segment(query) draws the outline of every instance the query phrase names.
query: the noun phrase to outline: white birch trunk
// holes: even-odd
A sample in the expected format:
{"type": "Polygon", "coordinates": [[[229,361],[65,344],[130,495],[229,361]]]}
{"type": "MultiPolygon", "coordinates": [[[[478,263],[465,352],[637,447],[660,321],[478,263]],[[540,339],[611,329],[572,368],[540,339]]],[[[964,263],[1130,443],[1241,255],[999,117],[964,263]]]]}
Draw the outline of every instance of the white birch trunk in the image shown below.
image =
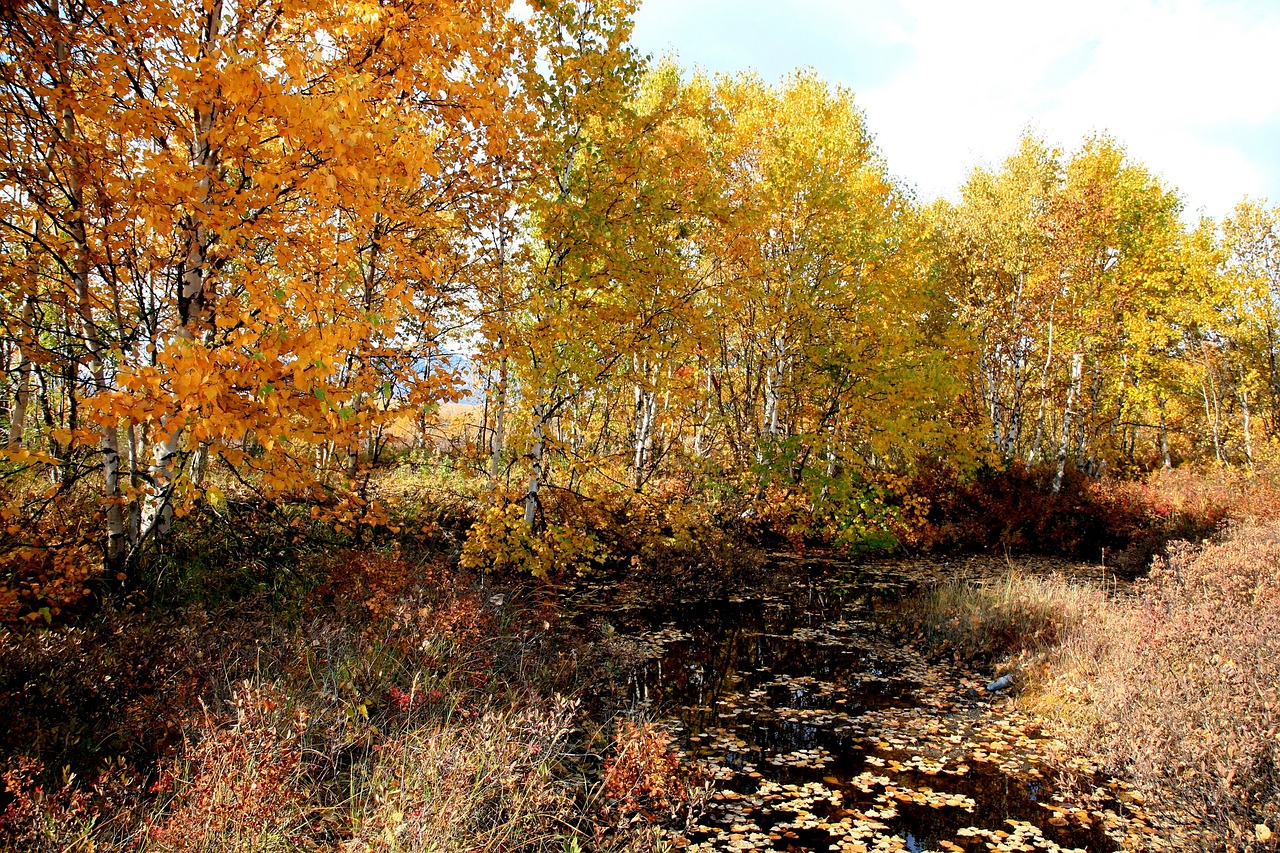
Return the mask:
{"type": "Polygon", "coordinates": [[[1201,345],[1201,351],[1204,373],[1201,384],[1207,420],[1211,428],[1211,433],[1217,461],[1225,463],[1226,459],[1221,444],[1221,427],[1220,408],[1217,391],[1213,380],[1211,363],[1208,358],[1207,346],[1202,340],[1201,345]]]}
{"type": "MultiPolygon", "coordinates": [[[[491,435],[489,473],[492,486],[496,489],[502,468],[502,458],[505,442],[505,414],[508,390],[508,363],[505,348],[505,332],[500,332],[498,336],[499,363],[497,397],[495,401],[494,428],[491,435]]],[[[503,328],[506,320],[505,277],[505,265],[507,234],[506,229],[506,211],[505,206],[499,210],[497,220],[498,286],[497,312],[499,319],[499,329],[503,328]]]]}
{"type": "MultiPolygon", "coordinates": [[[[67,196],[72,208],[64,226],[76,249],[71,272],[81,330],[87,352],[94,393],[102,393],[107,386],[101,334],[93,316],[89,279],[91,261],[85,218],[83,191],[83,174],[84,164],[74,146],[79,136],[76,116],[69,105],[62,111],[63,137],[70,145],[70,167],[67,179],[67,196]]],[[[126,542],[124,536],[122,509],[119,498],[119,459],[117,426],[111,422],[100,426],[99,448],[102,456],[103,496],[106,506],[107,530],[107,564],[114,567],[124,558],[126,542]]],[[[59,38],[54,48],[64,73],[70,58],[68,46],[59,38]]],[[[55,3],[55,14],[61,16],[55,3]]],[[[62,80],[63,85],[69,85],[69,80],[62,80]]]]}
{"type": "Polygon", "coordinates": [[[1063,414],[1062,426],[1057,458],[1057,466],[1052,485],[1052,493],[1059,494],[1064,477],[1068,448],[1070,440],[1070,432],[1071,420],[1082,377],[1084,356],[1083,352],[1078,352],[1072,357],[1071,381],[1063,414]]]}
{"type": "MultiPolygon", "coordinates": [[[[140,468],[138,456],[138,439],[136,426],[131,423],[125,429],[126,444],[125,449],[131,487],[137,488],[140,481],[140,468]]],[[[140,507],[136,501],[129,501],[126,522],[126,534],[128,543],[137,543],[140,539],[140,528],[141,524],[140,507]]]]}
{"type": "Polygon", "coordinates": [[[189,476],[191,484],[197,488],[202,487],[207,472],[209,449],[208,444],[202,442],[191,456],[189,476]]]}
{"type": "MultiPolygon", "coordinates": [[[[505,441],[505,417],[508,377],[508,369],[506,356],[500,358],[497,394],[494,404],[494,426],[491,437],[489,468],[489,474],[492,484],[496,487],[502,468],[501,464],[505,441]]],[[[502,341],[500,337],[498,346],[502,347],[502,341]]]]}
{"type": "Polygon", "coordinates": [[[1172,469],[1170,446],[1166,421],[1165,408],[1166,408],[1164,400],[1162,396],[1159,400],[1160,419],[1159,428],[1160,449],[1162,457],[1163,469],[1168,470],[1172,469]]]}
{"type": "Polygon", "coordinates": [[[184,428],[179,426],[166,434],[167,418],[159,424],[152,450],[152,463],[149,469],[152,487],[142,511],[140,524],[139,545],[150,536],[161,538],[166,536],[171,528],[174,516],[172,500],[175,482],[174,469],[184,428]]]}
{"type": "MultiPolygon", "coordinates": [[[[195,342],[202,327],[207,334],[212,332],[211,315],[212,307],[207,304],[207,253],[213,239],[196,212],[192,212],[185,223],[186,247],[179,284],[178,307],[180,325],[175,334],[182,341],[195,342]]],[[[182,424],[171,425],[165,416],[158,425],[150,471],[152,487],[141,513],[138,546],[152,535],[162,538],[171,530],[174,512],[172,501],[176,479],[174,467],[185,428],[182,424]]],[[[217,156],[210,142],[216,109],[212,104],[195,108],[191,158],[199,173],[196,186],[197,210],[209,201],[217,166],[217,156]]],[[[223,0],[213,0],[206,19],[200,53],[202,57],[212,56],[220,39],[223,10],[223,0]]]]}
{"type": "Polygon", "coordinates": [[[1247,391],[1242,388],[1241,395],[1243,435],[1247,464],[1251,471],[1254,465],[1251,436],[1251,415],[1247,391]]]}
{"type": "Polygon", "coordinates": [[[539,492],[543,477],[545,429],[545,415],[547,408],[544,404],[536,404],[534,408],[534,417],[533,442],[531,450],[531,473],[524,501],[524,524],[529,531],[534,530],[539,500],[539,492]]]}
{"type": "Polygon", "coordinates": [[[713,389],[711,371],[707,368],[705,387],[705,410],[702,418],[695,432],[694,441],[694,455],[698,458],[705,458],[707,454],[705,442],[706,434],[709,427],[713,403],[712,393],[713,389]]]}
{"type": "Polygon", "coordinates": [[[1048,339],[1045,363],[1042,370],[1040,388],[1040,400],[1035,437],[1028,454],[1028,464],[1034,464],[1041,450],[1044,437],[1048,400],[1048,382],[1054,354],[1054,319],[1051,312],[1048,327],[1048,339]]]}
{"type": "Polygon", "coordinates": [[[640,492],[652,457],[654,423],[656,418],[656,392],[643,390],[637,385],[636,392],[636,430],[633,459],[633,482],[635,491],[640,492]]]}

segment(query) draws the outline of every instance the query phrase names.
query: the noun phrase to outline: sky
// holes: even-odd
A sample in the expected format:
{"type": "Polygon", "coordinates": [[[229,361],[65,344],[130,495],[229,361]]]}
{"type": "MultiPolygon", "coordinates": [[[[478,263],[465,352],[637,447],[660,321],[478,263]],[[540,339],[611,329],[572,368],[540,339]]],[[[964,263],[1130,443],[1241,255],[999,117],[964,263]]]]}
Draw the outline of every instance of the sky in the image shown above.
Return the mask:
{"type": "Polygon", "coordinates": [[[891,171],[915,190],[920,199],[953,198],[974,165],[998,167],[1027,130],[1069,151],[1092,133],[1108,133],[1183,197],[1189,219],[1202,212],[1220,218],[1245,196],[1280,205],[1280,0],[899,0],[642,0],[632,42],[655,57],[674,53],[683,65],[711,72],[755,71],[773,81],[798,68],[811,68],[829,81],[852,88],[891,171]]]}

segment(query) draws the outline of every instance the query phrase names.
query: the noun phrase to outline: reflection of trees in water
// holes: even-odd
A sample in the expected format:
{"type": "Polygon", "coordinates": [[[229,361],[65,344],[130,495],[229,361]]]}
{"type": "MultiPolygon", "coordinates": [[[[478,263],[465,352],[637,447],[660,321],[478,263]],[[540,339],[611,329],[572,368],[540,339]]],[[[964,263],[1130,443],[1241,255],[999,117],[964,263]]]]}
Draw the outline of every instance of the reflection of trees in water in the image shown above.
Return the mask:
{"type": "MultiPolygon", "coordinates": [[[[969,826],[1008,830],[1007,819],[1043,823],[1049,814],[1039,805],[1052,791],[1044,780],[1000,769],[999,761],[959,763],[974,744],[1004,735],[974,728],[990,707],[955,689],[960,675],[926,663],[915,650],[891,641],[880,624],[886,605],[901,598],[917,581],[861,570],[818,581],[804,576],[794,596],[739,593],[735,598],[638,606],[627,612],[638,642],[657,643],[662,652],[638,666],[632,677],[632,698],[657,713],[677,718],[688,732],[690,752],[712,766],[723,790],[740,793],[712,804],[703,824],[719,832],[751,823],[759,827],[761,845],[777,841],[794,850],[827,849],[844,831],[895,834],[912,849],[930,849],[969,826]],[[961,744],[946,740],[959,732],[961,744]],[[850,817],[843,830],[831,828],[850,817]]],[[[1098,849],[1107,843],[1098,828],[1043,826],[1044,842],[1098,849]]],[[[793,565],[773,579],[775,588],[786,590],[785,574],[793,565]]],[[[1024,761],[1038,760],[1032,748],[1024,761]]]]}

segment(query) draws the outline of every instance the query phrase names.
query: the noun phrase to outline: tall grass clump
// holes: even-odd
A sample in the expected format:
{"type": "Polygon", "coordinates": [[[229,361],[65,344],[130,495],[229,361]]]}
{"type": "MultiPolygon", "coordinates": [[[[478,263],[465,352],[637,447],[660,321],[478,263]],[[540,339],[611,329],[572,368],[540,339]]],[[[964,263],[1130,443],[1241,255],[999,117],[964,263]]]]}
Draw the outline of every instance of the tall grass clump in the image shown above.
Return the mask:
{"type": "Polygon", "coordinates": [[[955,579],[939,585],[908,606],[905,617],[908,627],[919,632],[933,651],[965,663],[996,670],[1012,670],[1031,662],[1042,663],[1045,654],[1078,630],[1082,621],[1097,608],[1103,597],[1098,591],[1058,575],[1040,576],[1012,571],[1000,578],[955,579]]]}

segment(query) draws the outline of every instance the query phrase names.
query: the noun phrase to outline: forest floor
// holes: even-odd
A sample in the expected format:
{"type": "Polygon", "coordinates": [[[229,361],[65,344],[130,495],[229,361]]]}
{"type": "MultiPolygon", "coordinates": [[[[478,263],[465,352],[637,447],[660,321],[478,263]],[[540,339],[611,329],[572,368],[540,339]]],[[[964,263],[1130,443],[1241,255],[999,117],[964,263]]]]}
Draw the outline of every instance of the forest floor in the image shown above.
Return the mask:
{"type": "MultiPolygon", "coordinates": [[[[258,573],[233,602],[108,600],[73,624],[0,633],[0,850],[398,850],[969,850],[1272,849],[1279,788],[1276,777],[1280,532],[1265,526],[1236,529],[1207,546],[1176,548],[1149,579],[1127,581],[1096,565],[1033,557],[849,561],[826,554],[762,553],[748,546],[718,571],[652,571],[568,582],[481,579],[460,572],[445,551],[356,548],[299,553],[258,573]],[[986,689],[1007,674],[1008,689],[986,689]]],[[[214,555],[188,584],[207,584],[230,563],[214,555]]]]}

